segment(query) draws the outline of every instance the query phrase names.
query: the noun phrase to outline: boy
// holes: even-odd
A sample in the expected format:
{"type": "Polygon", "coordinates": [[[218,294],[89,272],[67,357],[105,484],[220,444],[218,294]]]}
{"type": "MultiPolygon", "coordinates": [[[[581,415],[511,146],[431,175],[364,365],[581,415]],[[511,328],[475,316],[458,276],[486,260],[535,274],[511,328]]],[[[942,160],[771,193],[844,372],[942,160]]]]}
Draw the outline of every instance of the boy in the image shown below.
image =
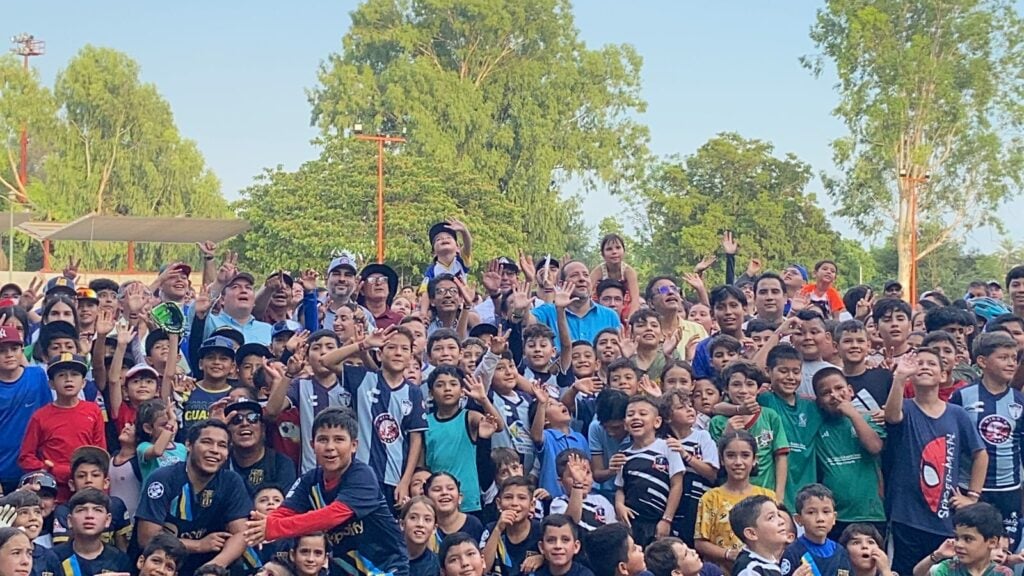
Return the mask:
{"type": "MultiPolygon", "coordinates": [[[[732,574],[736,576],[761,576],[782,575],[779,560],[788,541],[788,529],[785,519],[774,502],[768,496],[756,495],[744,499],[729,511],[729,520],[732,531],[744,542],[744,547],[734,563],[732,574]]],[[[793,574],[800,576],[808,576],[811,572],[808,566],[801,565],[793,574]]]]}
{"type": "Polygon", "coordinates": [[[809,564],[815,574],[833,574],[848,573],[851,569],[849,558],[844,548],[828,537],[836,522],[835,502],[831,491],[821,484],[811,483],[801,488],[797,494],[795,519],[803,529],[803,534],[793,543],[786,548],[780,565],[783,575],[787,576],[803,563],[809,564]]]}
{"type": "Polygon", "coordinates": [[[839,357],[842,363],[842,372],[854,393],[853,403],[860,412],[873,414],[881,412],[881,407],[885,402],[892,384],[892,372],[882,367],[869,368],[867,360],[870,349],[870,338],[863,323],[858,320],[846,320],[837,326],[834,333],[839,357]]]}
{"type": "Polygon", "coordinates": [[[154,537],[143,550],[136,562],[136,567],[140,576],[176,576],[178,567],[182,565],[187,554],[185,547],[172,535],[168,533],[160,533],[154,537]]]}
{"type": "Polygon", "coordinates": [[[228,378],[234,375],[236,346],[232,340],[223,336],[212,336],[203,341],[199,349],[199,364],[204,378],[197,382],[182,404],[182,434],[195,423],[206,420],[209,416],[211,407],[218,401],[227,397],[231,389],[228,378]]]}
{"type": "Polygon", "coordinates": [[[766,380],[764,373],[754,365],[746,362],[739,362],[730,366],[722,375],[729,398],[729,405],[726,409],[732,416],[716,415],[709,423],[709,432],[717,443],[728,429],[746,430],[756,439],[757,445],[755,472],[750,478],[752,484],[780,492],[787,482],[789,443],[781,417],[773,409],[760,407],[757,402],[757,391],[766,380]]]}
{"type": "Polygon", "coordinates": [[[816,442],[822,420],[821,413],[812,401],[800,397],[796,394],[802,385],[802,366],[801,355],[793,346],[783,343],[775,346],[769,351],[767,359],[771,389],[769,393],[757,394],[758,405],[774,410],[780,416],[790,448],[787,461],[788,471],[784,497],[785,505],[792,510],[797,492],[802,486],[815,482],[816,442]]]}
{"type": "Polygon", "coordinates": [[[603,525],[617,522],[612,504],[605,496],[591,491],[593,486],[593,479],[590,463],[585,452],[577,449],[569,449],[559,454],[556,460],[557,471],[566,495],[558,496],[551,502],[550,510],[551,514],[564,514],[570,517],[577,525],[588,533],[603,525]]]}
{"type": "MultiPolygon", "coordinates": [[[[432,250],[433,262],[425,269],[423,280],[419,290],[421,297],[426,291],[426,287],[430,280],[440,274],[445,273],[464,278],[469,270],[467,263],[471,260],[472,246],[472,238],[468,229],[464,224],[457,220],[453,219],[437,223],[430,227],[428,235],[432,250]],[[461,239],[461,248],[457,239],[461,239]]],[[[419,309],[424,310],[429,309],[429,303],[421,299],[419,309]]]]}
{"type": "Polygon", "coordinates": [[[1024,394],[1010,387],[1018,366],[1016,342],[1005,332],[982,333],[974,339],[973,350],[976,362],[982,373],[980,380],[953,393],[950,403],[964,407],[969,418],[983,440],[988,454],[988,468],[980,501],[991,503],[1003,517],[1005,535],[1010,538],[1011,548],[1015,550],[1021,535],[1021,453],[1024,434],[1024,394]]]}
{"type": "Polygon", "coordinates": [[[60,561],[65,576],[91,576],[105,572],[116,572],[125,573],[131,571],[131,562],[125,554],[113,546],[103,543],[102,535],[110,523],[110,501],[108,496],[96,488],[87,488],[74,494],[68,502],[70,512],[69,521],[72,538],[70,542],[54,547],[53,551],[60,561]]]}
{"type": "Polygon", "coordinates": [[[823,417],[817,440],[817,466],[822,484],[832,490],[837,520],[829,537],[836,541],[849,523],[868,523],[884,535],[886,520],[881,494],[881,477],[877,458],[882,451],[885,431],[872,421],[869,415],[859,413],[850,400],[852,391],[841,371],[835,368],[827,368],[816,373],[813,381],[817,404],[823,417]]]}
{"type": "Polygon", "coordinates": [[[947,539],[933,552],[919,562],[913,569],[913,576],[989,575],[994,573],[996,565],[991,558],[992,552],[997,546],[1002,535],[1003,521],[995,507],[986,503],[976,503],[957,510],[953,517],[956,534],[955,539],[947,539]]]}
{"type": "Polygon", "coordinates": [[[836,263],[830,260],[823,260],[816,263],[813,270],[814,278],[814,283],[807,283],[800,290],[801,294],[806,295],[811,302],[822,304],[824,309],[828,311],[830,315],[837,318],[846,310],[841,295],[834,285],[838,272],[836,263]]]}
{"type": "Polygon", "coordinates": [[[251,342],[239,347],[235,355],[236,371],[238,381],[245,386],[251,388],[255,389],[254,378],[256,370],[261,367],[266,360],[274,359],[273,355],[265,345],[259,343],[251,342]]]}
{"type": "Polygon", "coordinates": [[[28,424],[33,414],[39,409],[52,401],[52,394],[43,368],[39,366],[23,366],[25,358],[22,336],[13,325],[0,326],[0,393],[2,397],[0,404],[0,421],[4,422],[4,433],[0,435],[0,487],[5,494],[15,490],[22,473],[17,461],[28,424]]]}
{"type": "MultiPolygon", "coordinates": [[[[498,521],[488,525],[481,538],[480,545],[483,552],[485,569],[493,569],[493,573],[503,576],[514,576],[532,571],[523,565],[530,557],[538,554],[538,543],[540,539],[540,523],[532,518],[534,509],[533,488],[528,479],[521,476],[507,478],[501,485],[497,502],[499,511],[498,521]]],[[[534,560],[528,566],[537,567],[534,560]]]]}
{"type": "Polygon", "coordinates": [[[912,311],[909,305],[905,301],[895,298],[883,298],[875,302],[872,312],[872,317],[882,342],[883,354],[875,354],[871,359],[878,365],[887,358],[897,360],[910,351],[910,347],[907,340],[912,329],[912,311]]]}
{"type": "MultiPolygon", "coordinates": [[[[94,446],[85,446],[75,450],[71,457],[71,491],[76,492],[89,488],[94,488],[104,492],[108,492],[110,483],[108,475],[110,457],[106,451],[94,446]]],[[[132,527],[126,504],[119,498],[111,495],[109,510],[111,521],[108,527],[102,533],[102,542],[114,545],[123,552],[127,552],[128,540],[132,527]]],[[[54,512],[53,541],[55,545],[62,544],[70,539],[70,528],[68,520],[71,510],[68,504],[60,504],[54,512]]]]}
{"type": "Polygon", "coordinates": [[[938,387],[948,376],[948,371],[937,352],[929,348],[902,355],[894,373],[894,383],[885,406],[886,431],[889,437],[890,450],[899,457],[893,458],[887,483],[894,549],[893,570],[900,574],[909,574],[918,562],[953,534],[953,526],[949,520],[950,510],[977,502],[983,490],[988,463],[987,453],[969,415],[959,406],[945,403],[938,396],[938,387]],[[965,491],[958,488],[962,481],[957,460],[971,461],[969,488],[965,491]],[[916,396],[912,399],[903,399],[901,391],[907,379],[912,379],[916,396]],[[917,490],[906,490],[906,486],[919,486],[917,490]]]}
{"type": "MultiPolygon", "coordinates": [[[[497,501],[498,489],[505,480],[513,476],[524,476],[524,467],[518,454],[511,447],[493,448],[490,454],[491,465],[494,472],[494,478],[490,487],[481,495],[483,506],[479,515],[481,520],[485,524],[496,521],[498,516],[497,501]]],[[[428,470],[427,477],[431,474],[428,470]]]]}
{"type": "MultiPolygon", "coordinates": [[[[563,370],[567,370],[571,363],[571,345],[565,346],[556,360],[555,333],[545,324],[538,323],[527,326],[523,331],[523,360],[519,368],[520,372],[527,381],[538,381],[547,388],[550,396],[560,397],[560,379],[563,370]]],[[[559,324],[563,323],[565,308],[557,308],[557,312],[559,324]]],[[[571,342],[566,324],[565,342],[571,342]]]]}
{"type": "Polygon", "coordinates": [[[576,560],[581,548],[576,525],[568,516],[561,514],[551,514],[545,518],[541,524],[541,540],[538,547],[544,559],[544,565],[533,573],[536,576],[593,576],[593,572],[585,566],[576,560]]]}
{"type": "Polygon", "coordinates": [[[643,374],[656,379],[661,373],[667,360],[674,359],[676,351],[674,345],[670,347],[667,355],[664,349],[670,342],[666,344],[658,314],[653,310],[646,307],[633,313],[629,319],[629,327],[632,334],[632,341],[635,352],[630,359],[635,367],[643,374]]]}
{"type": "Polygon", "coordinates": [[[545,489],[553,498],[564,494],[557,475],[556,462],[558,454],[570,448],[585,450],[589,447],[587,440],[579,433],[571,429],[572,418],[564,404],[551,398],[546,387],[535,383],[533,387],[535,401],[529,408],[531,424],[531,437],[534,443],[540,463],[539,487],[545,489]]]}
{"type": "Polygon", "coordinates": [[[698,553],[678,538],[672,537],[664,537],[655,541],[644,550],[644,557],[648,569],[653,576],[724,576],[723,572],[717,565],[703,562],[698,553]]]}
{"type": "Polygon", "coordinates": [[[614,479],[626,458],[620,452],[629,446],[630,440],[625,428],[625,415],[629,397],[625,392],[613,389],[605,389],[598,395],[595,407],[595,417],[589,425],[587,434],[593,477],[597,484],[597,492],[607,498],[613,498],[615,493],[614,479]]]}
{"type": "Polygon", "coordinates": [[[845,548],[850,559],[851,567],[851,576],[893,576],[888,558],[884,550],[885,541],[879,531],[869,524],[858,524],[849,525],[843,532],[838,543],[845,548]]]}
{"type": "Polygon", "coordinates": [[[530,425],[529,410],[531,399],[528,395],[516,388],[519,375],[511,353],[506,350],[499,359],[490,383],[488,398],[501,416],[505,428],[491,437],[491,447],[496,448],[510,448],[519,454],[519,458],[525,469],[532,470],[536,453],[529,432],[530,425]]]}
{"type": "Polygon", "coordinates": [[[629,359],[623,357],[613,361],[608,365],[606,369],[608,376],[608,387],[622,392],[631,397],[639,392],[639,372],[629,359]]]}
{"type": "Polygon", "coordinates": [[[30,490],[17,490],[0,500],[0,505],[13,507],[15,515],[10,526],[22,530],[30,540],[34,542],[32,576],[53,576],[61,573],[60,562],[56,556],[50,548],[35,542],[42,532],[44,521],[40,497],[30,490]]]}
{"type": "Polygon", "coordinates": [[[722,374],[728,365],[740,358],[742,350],[742,343],[735,338],[724,334],[720,334],[715,336],[711,337],[708,349],[710,356],[710,363],[715,375],[722,374]]]}
{"type": "MultiPolygon", "coordinates": [[[[720,328],[720,334],[727,335],[739,341],[745,337],[742,327],[745,317],[745,311],[748,303],[745,294],[740,289],[730,285],[723,285],[713,289],[710,294],[710,302],[714,317],[720,328]]],[[[695,349],[693,359],[693,375],[695,379],[714,377],[717,373],[711,365],[711,356],[709,346],[714,337],[700,341],[695,349]]]]}
{"type": "Polygon", "coordinates": [[[643,551],[633,540],[626,526],[618,523],[603,526],[589,533],[586,539],[585,547],[592,571],[597,576],[639,576],[646,573],[646,566],[643,551]]]}
{"type": "Polygon", "coordinates": [[[79,394],[84,387],[87,368],[85,357],[67,353],[50,359],[47,372],[55,396],[53,403],[40,408],[30,418],[18,462],[22,469],[30,471],[44,470],[54,475],[58,485],[57,502],[66,502],[70,494],[70,456],[74,450],[82,446],[93,445],[105,449],[106,445],[103,415],[99,406],[93,402],[79,400],[79,394]]]}
{"type": "Polygon", "coordinates": [[[42,471],[27,474],[22,477],[18,486],[20,491],[29,491],[38,495],[40,511],[42,516],[42,524],[39,530],[39,535],[32,540],[34,544],[49,548],[53,547],[52,532],[54,520],[53,515],[56,507],[57,483],[52,474],[42,471]]]}
{"type": "MultiPolygon", "coordinates": [[[[922,342],[922,347],[931,348],[937,351],[945,366],[956,366],[959,357],[957,338],[952,334],[942,330],[927,333],[922,342]]],[[[939,398],[948,402],[956,391],[968,385],[969,381],[958,379],[951,370],[949,377],[939,387],[939,398]]],[[[912,384],[908,382],[904,389],[904,398],[914,398],[914,392],[912,384]]],[[[980,376],[972,377],[972,381],[978,379],[980,376]]]]}
{"type": "Polygon", "coordinates": [[[798,347],[802,360],[801,374],[802,374],[800,385],[797,393],[801,398],[810,399],[814,398],[812,382],[813,375],[819,370],[828,367],[834,367],[834,365],[824,360],[823,356],[828,349],[834,346],[831,333],[826,326],[824,318],[816,311],[812,309],[798,311],[796,317],[800,322],[799,328],[798,347]]]}
{"type": "Polygon", "coordinates": [[[331,557],[337,568],[348,573],[364,575],[394,572],[397,576],[408,574],[408,561],[403,538],[380,489],[380,485],[371,468],[355,458],[358,447],[359,424],[348,409],[334,407],[317,414],[312,427],[313,443],[318,467],[302,475],[290,489],[283,505],[266,516],[255,512],[245,533],[250,547],[268,540],[294,537],[316,531],[325,530],[332,548],[331,557]]]}
{"type": "Polygon", "coordinates": [[[765,320],[755,318],[749,320],[744,331],[745,335],[754,343],[754,350],[759,351],[768,341],[778,326],[765,320]]]}
{"type": "Polygon", "coordinates": [[[484,561],[482,553],[473,537],[463,532],[456,532],[445,537],[440,546],[438,556],[440,560],[442,576],[483,576],[485,572],[484,561]]]}

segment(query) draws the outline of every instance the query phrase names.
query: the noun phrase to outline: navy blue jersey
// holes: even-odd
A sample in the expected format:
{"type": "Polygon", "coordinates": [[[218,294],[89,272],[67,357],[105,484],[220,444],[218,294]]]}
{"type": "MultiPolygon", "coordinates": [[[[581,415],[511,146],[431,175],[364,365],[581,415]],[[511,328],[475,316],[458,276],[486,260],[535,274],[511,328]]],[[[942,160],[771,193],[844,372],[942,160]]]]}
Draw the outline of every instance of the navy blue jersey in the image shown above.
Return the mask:
{"type": "MultiPolygon", "coordinates": [[[[1021,483],[1021,446],[1024,435],[1024,394],[1017,390],[1010,388],[1000,394],[993,394],[979,382],[953,392],[950,402],[962,406],[983,440],[989,459],[984,488],[998,490],[1017,489],[1021,483]]],[[[966,486],[965,480],[969,479],[971,462],[961,460],[961,487],[966,486]]]]}
{"type": "Polygon", "coordinates": [[[419,557],[410,560],[410,576],[437,576],[440,572],[439,558],[436,553],[428,548],[419,557]]]}
{"type": "Polygon", "coordinates": [[[112,572],[129,573],[133,571],[134,566],[125,554],[113,546],[107,544],[103,544],[103,550],[98,557],[90,560],[82,557],[75,553],[71,543],[66,543],[53,548],[53,552],[60,562],[61,572],[64,576],[91,576],[106,572],[112,572]]]}
{"type": "MultiPolygon", "coordinates": [[[[248,518],[253,506],[243,481],[236,473],[226,469],[219,470],[202,490],[194,490],[187,476],[185,461],[165,467],[159,468],[150,475],[142,492],[135,519],[148,521],[160,525],[180,539],[198,540],[213,532],[226,531],[229,524],[236,520],[248,518]]],[[[180,570],[181,574],[191,574],[194,570],[214,557],[216,553],[190,554],[180,570]]]]}
{"type": "Polygon", "coordinates": [[[810,541],[805,537],[799,537],[796,541],[788,546],[783,555],[780,565],[783,576],[787,576],[799,568],[802,562],[807,562],[812,568],[814,574],[831,575],[844,573],[853,574],[848,554],[845,548],[830,540],[826,539],[825,543],[820,545],[810,541]]]}
{"type": "Polygon", "coordinates": [[[312,446],[312,424],[317,414],[326,409],[333,406],[351,407],[351,395],[338,379],[331,387],[325,387],[315,380],[311,379],[296,379],[291,382],[287,394],[292,406],[297,407],[299,415],[300,444],[301,450],[300,472],[307,472],[316,468],[316,461],[312,446]]]}
{"type": "Polygon", "coordinates": [[[227,396],[230,391],[229,387],[225,386],[222,390],[212,391],[198,385],[191,392],[182,404],[182,432],[195,423],[205,420],[209,418],[209,408],[219,400],[227,396]]]}
{"type": "Polygon", "coordinates": [[[62,572],[60,562],[52,549],[37,544],[33,546],[32,554],[33,560],[31,576],[59,576],[62,572]]]}
{"type": "MultiPolygon", "coordinates": [[[[122,499],[116,496],[110,496],[110,508],[111,522],[107,529],[101,534],[103,543],[115,544],[114,536],[128,536],[132,528],[131,519],[126,506],[122,499]]],[[[66,502],[56,507],[53,514],[54,520],[52,536],[54,545],[64,544],[70,540],[70,528],[68,522],[70,510],[66,502]]]]}
{"type": "MultiPolygon", "coordinates": [[[[453,533],[461,532],[472,536],[475,540],[480,541],[485,531],[484,524],[476,516],[467,514],[463,525],[453,533]]],[[[428,544],[428,548],[435,552],[439,552],[441,543],[448,534],[443,531],[440,527],[437,527],[434,534],[428,544]]]]}
{"type": "Polygon", "coordinates": [[[283,506],[300,514],[323,508],[335,501],[342,503],[355,513],[355,518],[328,531],[327,537],[331,547],[332,559],[344,573],[368,576],[389,573],[395,576],[408,576],[409,566],[404,539],[394,518],[385,501],[376,477],[368,465],[355,459],[341,477],[336,487],[329,491],[324,482],[322,469],[318,468],[301,475],[288,492],[283,506]]]}
{"type": "Polygon", "coordinates": [[[228,465],[229,469],[236,472],[242,478],[251,497],[264,485],[271,485],[284,488],[293,484],[296,478],[295,463],[285,456],[269,448],[265,448],[264,456],[250,467],[244,468],[238,465],[233,457],[229,458],[228,465]]]}
{"type": "MultiPolygon", "coordinates": [[[[527,557],[539,554],[538,544],[542,536],[539,520],[531,520],[531,527],[527,536],[522,542],[514,543],[508,539],[507,530],[501,534],[492,571],[493,574],[503,576],[517,576],[521,574],[520,566],[527,557]]],[[[484,548],[496,523],[490,523],[481,538],[480,543],[480,549],[484,548]]],[[[484,567],[486,572],[488,567],[484,567]]]]}

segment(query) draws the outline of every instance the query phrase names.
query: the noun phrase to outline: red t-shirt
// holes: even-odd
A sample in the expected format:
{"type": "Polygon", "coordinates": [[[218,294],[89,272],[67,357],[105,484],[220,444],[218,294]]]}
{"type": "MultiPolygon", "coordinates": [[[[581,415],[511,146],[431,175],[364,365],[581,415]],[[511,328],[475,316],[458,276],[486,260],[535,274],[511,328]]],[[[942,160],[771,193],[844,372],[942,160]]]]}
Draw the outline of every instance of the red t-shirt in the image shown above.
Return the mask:
{"type": "Polygon", "coordinates": [[[58,488],[57,503],[65,502],[70,496],[70,489],[68,483],[70,476],[70,458],[74,450],[80,447],[90,445],[106,449],[103,414],[98,405],[88,401],[79,401],[76,406],[68,408],[50,404],[41,408],[34,413],[29,422],[18,460],[19,466],[26,472],[48,469],[43,460],[50,460],[55,466],[50,470],[57,482],[58,488]]]}
{"type": "MultiPolygon", "coordinates": [[[[959,381],[955,381],[952,386],[944,388],[940,387],[937,394],[942,401],[948,402],[954,392],[964,387],[968,384],[966,381],[961,380],[959,381]]],[[[910,399],[915,397],[914,389],[911,382],[909,380],[905,383],[904,392],[904,398],[910,399]]]]}
{"type": "Polygon", "coordinates": [[[118,434],[122,431],[127,424],[134,424],[136,419],[137,411],[134,407],[127,402],[123,402],[119,410],[117,418],[115,419],[116,429],[118,434]]]}
{"type": "Polygon", "coordinates": [[[301,436],[299,431],[300,419],[298,408],[292,407],[278,415],[273,423],[268,422],[267,433],[269,444],[277,452],[283,454],[296,464],[301,461],[301,436]]]}

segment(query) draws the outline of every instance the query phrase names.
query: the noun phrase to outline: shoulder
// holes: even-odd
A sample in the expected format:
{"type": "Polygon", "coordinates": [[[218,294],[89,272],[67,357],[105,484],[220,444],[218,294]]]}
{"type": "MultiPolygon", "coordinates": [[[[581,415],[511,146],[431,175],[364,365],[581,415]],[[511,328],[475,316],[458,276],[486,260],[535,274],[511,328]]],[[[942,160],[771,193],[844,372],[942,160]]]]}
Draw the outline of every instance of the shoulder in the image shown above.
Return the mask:
{"type": "Polygon", "coordinates": [[[54,555],[59,559],[64,559],[69,557],[73,554],[73,550],[71,546],[70,542],[61,544],[54,546],[51,550],[54,555]]]}
{"type": "Polygon", "coordinates": [[[375,488],[378,484],[375,474],[369,466],[362,462],[357,460],[353,460],[349,468],[342,477],[341,481],[341,485],[348,487],[373,485],[375,488]]]}

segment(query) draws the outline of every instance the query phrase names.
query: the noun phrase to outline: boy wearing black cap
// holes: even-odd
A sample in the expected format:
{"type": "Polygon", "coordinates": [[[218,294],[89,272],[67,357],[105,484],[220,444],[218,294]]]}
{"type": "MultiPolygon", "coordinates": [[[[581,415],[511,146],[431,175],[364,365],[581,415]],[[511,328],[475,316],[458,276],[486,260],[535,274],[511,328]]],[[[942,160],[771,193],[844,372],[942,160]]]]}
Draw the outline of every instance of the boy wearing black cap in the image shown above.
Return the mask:
{"type": "Polygon", "coordinates": [[[207,419],[214,404],[226,397],[231,390],[227,379],[234,374],[235,368],[234,362],[236,350],[233,341],[223,336],[213,336],[203,341],[199,351],[199,363],[204,376],[182,403],[182,411],[183,431],[193,424],[207,419]]]}
{"type": "Polygon", "coordinates": [[[259,343],[247,343],[239,347],[235,355],[236,373],[238,382],[249,388],[256,389],[254,382],[255,371],[262,366],[266,360],[273,359],[273,355],[268,347],[259,343]]]}
{"type": "Polygon", "coordinates": [[[70,456],[78,447],[91,445],[106,448],[103,415],[97,403],[80,401],[79,394],[84,386],[87,367],[84,357],[73,354],[63,354],[50,360],[47,373],[55,395],[54,402],[37,410],[29,422],[19,458],[19,465],[25,470],[44,470],[52,473],[58,482],[58,502],[65,502],[70,494],[69,483],[71,475],[70,456]]]}

